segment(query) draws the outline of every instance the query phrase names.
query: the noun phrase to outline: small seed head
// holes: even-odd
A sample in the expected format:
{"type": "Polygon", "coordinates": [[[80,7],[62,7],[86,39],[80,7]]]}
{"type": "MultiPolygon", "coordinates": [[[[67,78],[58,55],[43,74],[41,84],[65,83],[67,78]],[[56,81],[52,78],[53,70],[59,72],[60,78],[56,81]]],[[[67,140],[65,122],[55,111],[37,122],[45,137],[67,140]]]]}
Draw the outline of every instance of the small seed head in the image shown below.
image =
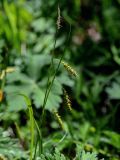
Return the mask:
{"type": "Polygon", "coordinates": [[[64,93],[66,104],[69,110],[72,111],[71,102],[71,101],[68,94],[66,90],[64,88],[63,92],[64,90],[64,93]]]}
{"type": "Polygon", "coordinates": [[[65,68],[70,74],[75,76],[76,78],[78,76],[77,72],[69,65],[65,62],[62,61],[62,63],[65,68]]]}
{"type": "Polygon", "coordinates": [[[61,128],[64,130],[64,127],[63,122],[60,115],[59,114],[56,110],[53,110],[54,114],[55,115],[58,122],[61,128]]]}

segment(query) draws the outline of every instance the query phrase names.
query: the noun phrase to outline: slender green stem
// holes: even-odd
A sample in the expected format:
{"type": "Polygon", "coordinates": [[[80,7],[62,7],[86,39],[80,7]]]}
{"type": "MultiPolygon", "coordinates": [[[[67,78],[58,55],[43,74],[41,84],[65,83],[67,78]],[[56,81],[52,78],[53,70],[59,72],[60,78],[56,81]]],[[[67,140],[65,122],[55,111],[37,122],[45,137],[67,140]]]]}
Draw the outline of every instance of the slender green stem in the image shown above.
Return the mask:
{"type": "Polygon", "coordinates": [[[30,160],[32,160],[32,157],[34,145],[34,125],[33,112],[31,108],[31,106],[29,110],[30,120],[30,125],[31,137],[31,141],[30,154],[30,160]]]}
{"type": "Polygon", "coordinates": [[[25,98],[26,103],[28,108],[30,119],[30,128],[31,138],[30,151],[30,160],[32,160],[33,156],[32,158],[33,154],[34,144],[34,119],[32,107],[30,99],[25,95],[21,93],[17,94],[25,98]]]}
{"type": "MultiPolygon", "coordinates": [[[[53,68],[54,54],[55,49],[57,40],[57,34],[58,32],[56,28],[55,39],[52,52],[51,61],[49,69],[49,72],[47,82],[45,94],[43,105],[42,109],[43,111],[43,107],[44,108],[46,103],[47,93],[49,86],[51,73],[53,68]]],[[[42,132],[41,135],[39,143],[39,154],[41,154],[43,150],[43,149],[42,145],[43,147],[42,142],[42,132]]],[[[42,124],[42,122],[40,118],[40,127],[42,124]]]]}
{"type": "Polygon", "coordinates": [[[34,160],[36,160],[36,155],[37,149],[38,139],[36,139],[35,148],[33,159],[34,160]]]}
{"type": "MultiPolygon", "coordinates": [[[[34,119],[36,127],[37,128],[40,139],[41,141],[42,137],[41,131],[38,124],[36,120],[34,119]]],[[[40,155],[42,152],[42,143],[40,143],[40,147],[41,145],[40,150],[40,155]]]]}
{"type": "Polygon", "coordinates": [[[42,109],[42,111],[45,106],[47,95],[47,93],[49,86],[51,73],[53,65],[54,57],[54,52],[57,40],[57,32],[58,32],[56,28],[55,39],[54,44],[52,52],[51,61],[49,71],[47,82],[45,94],[43,105],[42,109]]]}
{"type": "MultiPolygon", "coordinates": [[[[42,154],[42,145],[41,141],[42,143],[41,139],[42,139],[41,131],[37,122],[35,119],[34,117],[34,121],[37,129],[37,132],[39,136],[40,141],[39,139],[40,144],[39,149],[39,154],[42,154]]],[[[35,160],[36,156],[36,152],[38,143],[38,137],[37,135],[36,145],[35,146],[34,159],[35,160]]]]}
{"type": "Polygon", "coordinates": [[[44,117],[45,112],[45,108],[49,95],[50,92],[56,76],[56,74],[58,71],[61,63],[63,59],[64,55],[66,49],[70,38],[71,30],[71,24],[70,27],[69,33],[67,38],[66,45],[64,49],[63,54],[60,59],[57,67],[55,71],[50,85],[47,90],[48,90],[46,96],[46,100],[45,98],[44,104],[42,110],[41,123],[42,124],[44,117]]]}
{"type": "MultiPolygon", "coordinates": [[[[67,38],[66,45],[64,49],[63,54],[60,59],[56,69],[55,69],[53,77],[51,83],[50,82],[50,79],[51,74],[49,74],[47,82],[47,84],[44,100],[42,110],[41,121],[40,119],[41,124],[40,122],[40,127],[42,127],[45,113],[45,108],[49,95],[50,92],[56,76],[56,74],[58,71],[61,63],[64,56],[65,51],[67,47],[70,37],[71,29],[71,24],[70,26],[70,30],[67,38]],[[49,86],[49,82],[50,84],[49,86]]],[[[52,54],[51,62],[50,69],[51,72],[50,73],[52,72],[52,68],[54,59],[54,55],[52,54]]],[[[42,147],[41,151],[42,149],[43,151],[42,135],[42,132],[41,134],[40,143],[39,148],[41,148],[42,147]]],[[[56,37],[55,35],[55,40],[53,52],[51,53],[54,53],[56,43],[57,39],[57,36],[56,37]]],[[[57,35],[57,31],[56,30],[56,35],[57,35]]]]}

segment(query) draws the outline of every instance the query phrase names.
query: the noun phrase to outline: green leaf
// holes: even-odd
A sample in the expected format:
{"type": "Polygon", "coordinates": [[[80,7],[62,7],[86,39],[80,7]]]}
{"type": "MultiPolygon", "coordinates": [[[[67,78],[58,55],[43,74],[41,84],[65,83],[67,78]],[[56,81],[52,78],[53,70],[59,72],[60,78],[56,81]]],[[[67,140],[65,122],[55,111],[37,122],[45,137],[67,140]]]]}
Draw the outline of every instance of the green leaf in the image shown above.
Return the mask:
{"type": "Polygon", "coordinates": [[[77,145],[76,151],[77,153],[76,154],[76,158],[74,159],[79,160],[98,160],[97,155],[95,152],[89,153],[91,152],[86,152],[83,150],[81,145],[77,145]]]}
{"type": "MultiPolygon", "coordinates": [[[[50,60],[51,58],[50,56],[42,55],[28,55],[24,57],[25,69],[24,73],[20,70],[22,69],[18,67],[17,66],[15,71],[11,73],[7,73],[6,79],[7,81],[7,83],[4,90],[5,90],[7,103],[8,105],[8,110],[13,111],[18,111],[22,109],[26,109],[26,105],[23,98],[18,95],[19,94],[23,94],[27,96],[33,100],[33,102],[36,108],[40,108],[43,104],[44,99],[45,95],[46,86],[47,80],[47,71],[46,74],[43,74],[43,70],[45,69],[46,71],[46,66],[50,64],[50,60]]],[[[47,110],[51,111],[54,109],[59,108],[60,104],[62,101],[62,100],[61,96],[63,92],[62,85],[65,84],[69,86],[73,85],[73,81],[71,80],[70,79],[67,74],[60,74],[60,76],[57,76],[54,82],[49,95],[46,105],[46,109],[49,109],[47,110]]]]}
{"type": "MultiPolygon", "coordinates": [[[[58,83],[59,84],[55,83],[54,83],[51,91],[48,98],[46,105],[46,109],[49,109],[47,110],[52,111],[54,109],[59,107],[59,105],[62,101],[61,97],[60,97],[62,93],[62,86],[58,83]]],[[[45,93],[45,89],[43,89],[39,87],[38,87],[34,89],[32,98],[34,103],[37,108],[41,107],[43,104],[45,93]]]]}
{"type": "Polygon", "coordinates": [[[111,86],[112,87],[107,87],[106,89],[106,93],[107,92],[110,99],[120,99],[120,84],[116,82],[113,82],[111,86]]]}
{"type": "Polygon", "coordinates": [[[48,55],[29,55],[25,58],[25,62],[27,65],[26,69],[28,74],[32,79],[36,81],[41,75],[42,68],[47,65],[50,64],[51,57],[48,55]]]}
{"type": "Polygon", "coordinates": [[[113,146],[118,149],[120,149],[120,134],[117,133],[112,131],[104,131],[105,136],[107,136],[107,143],[113,146]]]}
{"type": "Polygon", "coordinates": [[[26,104],[24,98],[17,94],[23,93],[27,96],[30,96],[31,91],[32,93],[33,87],[34,86],[27,84],[21,84],[23,85],[18,86],[20,85],[10,85],[5,87],[5,92],[7,93],[6,97],[8,104],[8,110],[11,111],[18,111],[22,109],[26,109],[26,104]]]}
{"type": "Polygon", "coordinates": [[[17,139],[12,139],[14,138],[9,137],[9,133],[10,135],[9,131],[3,131],[2,127],[1,129],[0,127],[0,154],[4,155],[6,157],[10,160],[13,160],[14,158],[18,159],[22,159],[23,158],[27,159],[28,157],[25,151],[23,151],[20,145],[21,144],[19,144],[17,139]]]}

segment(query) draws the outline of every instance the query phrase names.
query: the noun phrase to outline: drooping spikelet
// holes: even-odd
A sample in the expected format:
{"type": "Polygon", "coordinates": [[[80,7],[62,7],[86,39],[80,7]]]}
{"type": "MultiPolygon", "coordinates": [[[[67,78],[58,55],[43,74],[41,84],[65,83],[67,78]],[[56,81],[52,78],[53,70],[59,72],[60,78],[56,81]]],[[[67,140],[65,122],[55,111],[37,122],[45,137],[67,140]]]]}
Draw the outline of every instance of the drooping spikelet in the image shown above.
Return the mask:
{"type": "Polygon", "coordinates": [[[64,130],[64,127],[63,122],[60,115],[59,114],[56,110],[53,110],[54,114],[55,115],[58,122],[61,128],[64,130]]]}
{"type": "Polygon", "coordinates": [[[10,73],[15,71],[15,68],[13,67],[8,67],[4,70],[2,70],[2,72],[0,74],[0,79],[2,80],[4,77],[6,73],[10,73]]]}
{"type": "Polygon", "coordinates": [[[61,17],[60,8],[58,4],[58,11],[57,24],[57,29],[59,30],[61,27],[61,17]]]}
{"type": "Polygon", "coordinates": [[[69,65],[65,62],[63,61],[61,62],[65,68],[70,74],[75,76],[76,78],[78,76],[77,72],[69,65]]]}
{"type": "Polygon", "coordinates": [[[1,154],[0,155],[0,160],[6,160],[8,159],[1,154]]]}
{"type": "Polygon", "coordinates": [[[0,102],[2,102],[3,98],[3,92],[0,88],[0,102]]]}
{"type": "Polygon", "coordinates": [[[90,152],[93,150],[93,146],[90,144],[85,144],[84,149],[85,151],[90,152]]]}
{"type": "Polygon", "coordinates": [[[69,110],[72,111],[71,102],[71,101],[67,92],[64,88],[63,90],[65,98],[66,104],[69,110]]]}

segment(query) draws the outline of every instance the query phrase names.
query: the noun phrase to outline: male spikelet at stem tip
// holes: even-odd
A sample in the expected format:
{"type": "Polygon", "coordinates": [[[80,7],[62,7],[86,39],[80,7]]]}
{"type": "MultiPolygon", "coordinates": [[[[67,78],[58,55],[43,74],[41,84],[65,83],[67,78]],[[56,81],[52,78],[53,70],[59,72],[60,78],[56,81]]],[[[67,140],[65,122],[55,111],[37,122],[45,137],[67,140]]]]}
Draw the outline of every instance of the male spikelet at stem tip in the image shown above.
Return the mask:
{"type": "Polygon", "coordinates": [[[71,102],[70,98],[66,90],[64,88],[63,90],[65,98],[66,104],[69,110],[72,111],[71,102]]]}
{"type": "Polygon", "coordinates": [[[57,27],[58,31],[62,26],[61,25],[61,14],[59,4],[58,7],[58,14],[57,21],[56,25],[57,23],[57,27]]]}
{"type": "Polygon", "coordinates": [[[76,77],[78,76],[77,72],[69,65],[65,62],[63,61],[61,62],[67,71],[72,75],[76,77]]]}
{"type": "Polygon", "coordinates": [[[64,127],[63,122],[60,115],[59,114],[56,110],[53,110],[53,112],[61,128],[64,130],[64,127]]]}

